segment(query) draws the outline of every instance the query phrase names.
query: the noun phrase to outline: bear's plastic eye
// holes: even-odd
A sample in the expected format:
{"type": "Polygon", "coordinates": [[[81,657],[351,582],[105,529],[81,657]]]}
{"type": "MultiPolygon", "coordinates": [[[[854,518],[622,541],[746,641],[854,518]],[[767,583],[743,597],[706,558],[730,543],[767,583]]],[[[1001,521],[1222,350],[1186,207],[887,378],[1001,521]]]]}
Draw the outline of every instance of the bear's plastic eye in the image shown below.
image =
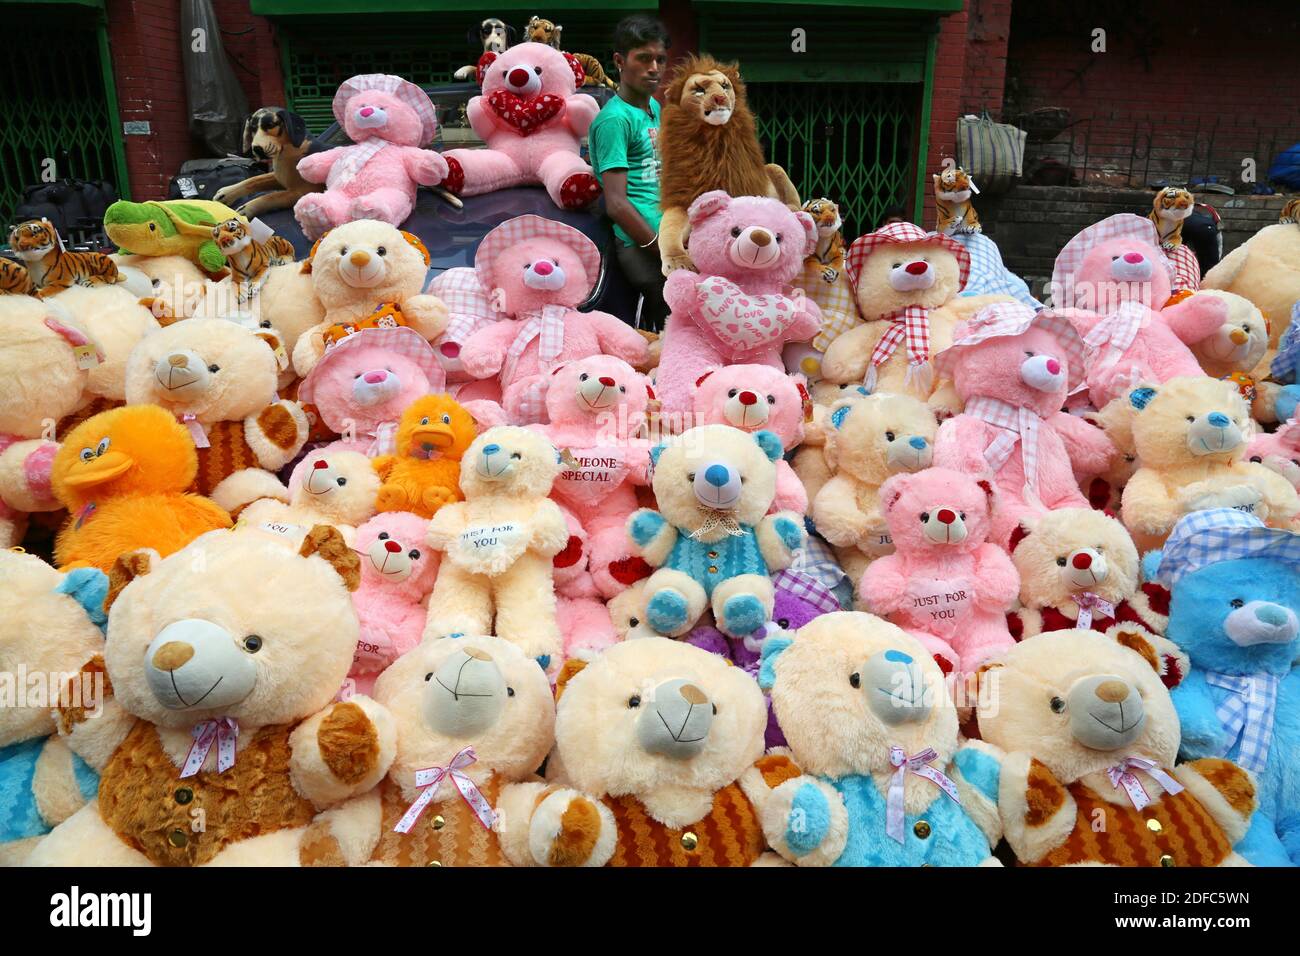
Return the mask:
{"type": "Polygon", "coordinates": [[[712,712],[715,716],[718,712],[718,708],[716,704],[712,704],[712,712]]]}
{"type": "Polygon", "coordinates": [[[1249,460],[1253,463],[1262,463],[1262,456],[1252,456],[1249,460]]]}
{"type": "Polygon", "coordinates": [[[891,268],[896,269],[901,267],[903,263],[895,261],[897,262],[893,262],[891,268]]]}
{"type": "Polygon", "coordinates": [[[515,692],[513,688],[508,686],[507,689],[507,693],[508,697],[515,697],[515,692]]]}
{"type": "Polygon", "coordinates": [[[347,477],[339,477],[336,481],[337,485],[341,487],[347,485],[347,477]]]}
{"type": "Polygon", "coordinates": [[[244,648],[250,653],[256,653],[262,648],[263,640],[259,635],[253,634],[247,636],[243,642],[244,648]]]}
{"type": "Polygon", "coordinates": [[[1113,261],[1117,261],[1119,257],[1118,255],[1115,255],[1111,257],[1113,261]]]}
{"type": "Polygon", "coordinates": [[[928,522],[930,517],[929,512],[922,512],[919,517],[920,521],[924,522],[928,522]]]}
{"type": "Polygon", "coordinates": [[[788,629],[789,625],[789,618],[781,618],[776,621],[778,626],[783,629],[788,629]]]}
{"type": "Polygon", "coordinates": [[[507,71],[503,70],[502,73],[503,78],[507,76],[507,71]]]}
{"type": "Polygon", "coordinates": [[[626,386],[619,385],[619,391],[622,393],[626,393],[626,386]]]}
{"type": "Polygon", "coordinates": [[[414,561],[419,560],[421,556],[421,552],[417,549],[412,549],[408,554],[409,558],[414,561]]]}
{"type": "Polygon", "coordinates": [[[641,699],[640,695],[634,695],[628,699],[628,708],[633,709],[639,707],[641,703],[641,699]]]}
{"type": "Polygon", "coordinates": [[[213,363],[208,366],[208,371],[213,374],[217,373],[220,369],[219,365],[213,363]]]}
{"type": "Polygon", "coordinates": [[[859,673],[855,672],[849,676],[849,682],[852,687],[856,689],[860,688],[861,684],[861,678],[859,673]]]}
{"type": "Polygon", "coordinates": [[[1186,421],[1190,423],[1194,423],[1195,421],[1195,417],[1193,416],[1186,416],[1186,421]]]}
{"type": "Polygon", "coordinates": [[[1136,459],[1136,455],[1129,455],[1124,455],[1124,460],[1128,463],[1133,463],[1136,459]]]}
{"type": "Polygon", "coordinates": [[[110,445],[110,438],[105,435],[99,442],[96,448],[96,455],[101,456],[106,453],[107,450],[110,445]]]}
{"type": "Polygon", "coordinates": [[[451,418],[449,414],[444,414],[441,419],[444,424],[451,424],[451,418]]]}
{"type": "Polygon", "coordinates": [[[82,449],[79,456],[82,461],[89,461],[95,457],[95,450],[89,447],[87,447],[82,449]]]}
{"type": "Polygon", "coordinates": [[[424,681],[429,682],[432,678],[434,673],[430,672],[425,674],[424,681]]]}
{"type": "Polygon", "coordinates": [[[635,617],[631,617],[629,620],[629,626],[632,628],[638,627],[640,623],[639,619],[635,617]]]}
{"type": "Polygon", "coordinates": [[[376,249],[378,255],[382,257],[386,255],[386,247],[381,246],[376,249]]]}
{"type": "Polygon", "coordinates": [[[378,536],[378,540],[388,540],[389,536],[388,532],[381,532],[378,536]]]}
{"type": "Polygon", "coordinates": [[[1027,357],[1032,358],[1036,354],[1032,351],[1025,351],[1024,353],[1027,357]]]}
{"type": "Polygon", "coordinates": [[[348,247],[345,245],[341,247],[339,252],[340,256],[346,255],[348,251],[348,247]]]}
{"type": "Polygon", "coordinates": [[[1065,566],[1067,562],[1065,557],[1058,557],[1056,560],[1056,564],[1061,567],[1065,566]]]}
{"type": "Polygon", "coordinates": [[[1066,701],[1060,697],[1055,696],[1051,698],[1050,704],[1050,708],[1053,712],[1058,714],[1063,713],[1066,708],[1066,701]]]}
{"type": "Polygon", "coordinates": [[[769,405],[775,405],[776,401],[775,397],[771,395],[766,396],[769,405]]]}
{"type": "Polygon", "coordinates": [[[690,472],[687,476],[688,481],[693,483],[696,476],[694,472],[690,472]]]}
{"type": "Polygon", "coordinates": [[[959,516],[963,522],[966,520],[966,513],[964,512],[959,512],[959,516]]]}
{"type": "Polygon", "coordinates": [[[733,388],[728,391],[728,398],[733,398],[737,396],[739,389],[733,388]]]}
{"type": "Polygon", "coordinates": [[[582,373],[579,377],[579,382],[586,382],[589,378],[589,373],[582,373]]]}
{"type": "Polygon", "coordinates": [[[542,68],[540,67],[536,67],[534,68],[535,74],[536,74],[540,76],[542,72],[542,68]]]}
{"type": "Polygon", "coordinates": [[[885,434],[886,440],[891,443],[896,440],[896,434],[892,431],[887,431],[885,434]]]}
{"type": "Polygon", "coordinates": [[[1230,606],[1236,609],[1242,608],[1244,606],[1244,602],[1241,598],[1236,598],[1230,601],[1230,606]]]}
{"type": "Polygon", "coordinates": [[[423,417],[420,422],[421,425],[428,425],[431,420],[427,417],[423,417]]]}
{"type": "Polygon", "coordinates": [[[730,234],[734,237],[739,237],[742,231],[737,227],[733,227],[730,234]]]}
{"type": "Polygon", "coordinates": [[[775,239],[776,237],[776,241],[779,245],[781,243],[783,239],[783,235],[779,233],[777,233],[775,239]]]}
{"type": "Polygon", "coordinates": [[[519,452],[515,452],[510,455],[511,460],[520,460],[522,456],[519,452]]]}

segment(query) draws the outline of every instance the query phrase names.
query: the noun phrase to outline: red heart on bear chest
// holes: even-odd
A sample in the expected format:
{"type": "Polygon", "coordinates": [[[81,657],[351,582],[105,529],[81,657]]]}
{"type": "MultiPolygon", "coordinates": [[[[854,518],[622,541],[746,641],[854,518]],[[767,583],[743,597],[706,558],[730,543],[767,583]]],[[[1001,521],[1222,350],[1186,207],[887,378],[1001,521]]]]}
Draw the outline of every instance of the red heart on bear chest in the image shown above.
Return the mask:
{"type": "Polygon", "coordinates": [[[523,136],[528,136],[544,127],[564,106],[564,99],[558,95],[547,93],[526,100],[508,91],[498,90],[488,95],[487,102],[494,113],[523,136]]]}

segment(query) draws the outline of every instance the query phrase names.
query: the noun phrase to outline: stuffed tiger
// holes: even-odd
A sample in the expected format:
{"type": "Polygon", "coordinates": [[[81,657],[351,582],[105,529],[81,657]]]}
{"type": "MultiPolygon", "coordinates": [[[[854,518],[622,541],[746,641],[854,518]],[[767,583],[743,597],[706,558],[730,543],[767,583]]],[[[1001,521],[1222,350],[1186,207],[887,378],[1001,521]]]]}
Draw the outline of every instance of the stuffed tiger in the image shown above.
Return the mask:
{"type": "Polygon", "coordinates": [[[1184,221],[1192,214],[1195,204],[1195,199],[1192,193],[1184,188],[1170,186],[1160,190],[1156,193],[1150,218],[1157,228],[1162,246],[1167,249],[1172,249],[1182,244],[1181,231],[1184,221]]]}
{"type": "Polygon", "coordinates": [[[1293,224],[1300,225],[1300,197],[1296,197],[1287,202],[1281,211],[1280,215],[1279,222],[1283,224],[1293,224]]]}
{"type": "Polygon", "coordinates": [[[973,181],[961,167],[948,167],[940,174],[932,175],[937,215],[936,232],[946,235],[981,233],[982,229],[978,216],[971,202],[972,195],[979,192],[973,181]]]}
{"type": "Polygon", "coordinates": [[[264,242],[259,242],[253,238],[250,226],[240,219],[228,219],[212,227],[212,237],[232,270],[232,277],[239,303],[245,303],[257,294],[265,280],[269,267],[295,261],[295,251],[288,239],[272,235],[264,242]]]}
{"type": "MultiPolygon", "coordinates": [[[[536,42],[562,50],[561,43],[562,26],[534,15],[528,22],[525,28],[525,41],[536,42]]],[[[599,60],[590,54],[580,53],[570,54],[580,63],[584,71],[584,86],[605,86],[612,89],[618,85],[607,76],[599,60]]]]}
{"type": "Polygon", "coordinates": [[[816,225],[818,238],[815,251],[804,260],[807,266],[814,258],[821,267],[820,276],[826,283],[834,283],[844,269],[845,245],[841,229],[842,221],[838,207],[833,201],[827,198],[819,198],[806,201],[801,208],[812,216],[816,225]]]}
{"type": "Polygon", "coordinates": [[[32,295],[33,288],[29,272],[23,265],[7,258],[0,257],[0,295],[32,295]]]}
{"type": "Polygon", "coordinates": [[[56,230],[48,219],[39,219],[21,223],[12,230],[9,237],[10,247],[25,263],[37,296],[43,298],[53,295],[75,285],[86,287],[115,284],[126,280],[110,257],[102,253],[66,251],[56,230]]]}

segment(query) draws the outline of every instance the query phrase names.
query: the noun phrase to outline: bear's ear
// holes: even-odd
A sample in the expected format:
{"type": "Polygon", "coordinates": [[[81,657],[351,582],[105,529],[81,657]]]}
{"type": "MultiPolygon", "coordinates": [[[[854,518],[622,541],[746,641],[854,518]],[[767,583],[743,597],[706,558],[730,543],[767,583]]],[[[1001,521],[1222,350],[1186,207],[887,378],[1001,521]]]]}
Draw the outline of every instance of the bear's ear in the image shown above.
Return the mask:
{"type": "Polygon", "coordinates": [[[770,460],[774,462],[782,458],[784,451],[783,441],[773,432],[765,429],[755,433],[754,438],[756,442],[770,460]]]}
{"type": "Polygon", "coordinates": [[[159,558],[158,553],[151,549],[141,549],[119,555],[110,571],[107,590],[102,607],[107,612],[125,587],[135,579],[150,572],[159,558]]]}
{"type": "Polygon", "coordinates": [[[852,410],[851,404],[841,404],[831,411],[830,420],[834,428],[838,430],[842,428],[844,423],[852,410]]]}
{"type": "Polygon", "coordinates": [[[276,357],[278,367],[280,371],[287,370],[289,363],[289,357],[278,334],[273,329],[257,329],[254,334],[268,345],[276,357]]]}
{"type": "Polygon", "coordinates": [[[1163,550],[1153,550],[1142,556],[1141,563],[1141,577],[1145,583],[1151,583],[1156,581],[1163,555],[1163,550]]]}
{"type": "Polygon", "coordinates": [[[558,703],[570,680],[587,666],[587,661],[574,657],[570,657],[564,663],[557,677],[555,687],[555,698],[558,703]]]}
{"type": "Polygon", "coordinates": [[[1157,652],[1151,635],[1142,630],[1130,628],[1117,628],[1112,635],[1118,644],[1136,652],[1148,663],[1157,674],[1161,673],[1162,669],[1160,656],[1157,652]]]}
{"type": "Polygon", "coordinates": [[[1139,411],[1145,409],[1157,393],[1155,388],[1148,386],[1144,386],[1136,389],[1131,392],[1129,398],[1130,404],[1139,411]]]}
{"type": "Polygon", "coordinates": [[[657,466],[661,455],[667,446],[666,443],[661,442],[652,448],[649,453],[650,459],[653,466],[657,466]]]}
{"type": "Polygon", "coordinates": [[[696,379],[695,385],[697,388],[712,374],[714,370],[710,369],[696,379]]]}
{"type": "Polygon", "coordinates": [[[889,513],[901,498],[910,477],[907,473],[900,473],[887,479],[879,488],[878,498],[885,513],[889,513]]]}
{"type": "Polygon", "coordinates": [[[656,395],[653,388],[651,384],[647,380],[646,384],[646,388],[647,396],[649,401],[656,401],[656,395]]]}
{"type": "Polygon", "coordinates": [[[106,623],[105,601],[108,595],[109,585],[109,577],[97,568],[78,568],[69,572],[55,589],[56,593],[66,594],[74,599],[85,611],[90,621],[103,631],[106,623]]]}
{"type": "Polygon", "coordinates": [[[1013,553],[1021,542],[1031,534],[1032,528],[1027,525],[1026,517],[1025,515],[1013,529],[1010,536],[1008,544],[1008,552],[1013,553]]]}
{"type": "Polygon", "coordinates": [[[695,227],[709,217],[727,209],[731,202],[731,198],[724,190],[711,190],[698,197],[691,205],[688,210],[688,222],[691,227],[695,227]]]}
{"type": "Polygon", "coordinates": [[[556,375],[570,363],[562,363],[556,366],[552,371],[552,376],[556,375]]]}
{"type": "Polygon", "coordinates": [[[790,633],[779,629],[772,624],[761,647],[761,661],[758,680],[761,689],[770,691],[775,682],[774,666],[777,658],[794,643],[794,637],[790,633]]]}
{"type": "Polygon", "coordinates": [[[805,257],[814,253],[816,249],[818,238],[816,222],[810,214],[801,211],[794,214],[805,234],[805,257]]]}
{"type": "Polygon", "coordinates": [[[300,548],[299,554],[304,557],[316,555],[327,561],[336,571],[349,591],[355,591],[360,584],[360,562],[357,553],[348,546],[339,530],[332,526],[319,524],[311,527],[300,548]]]}

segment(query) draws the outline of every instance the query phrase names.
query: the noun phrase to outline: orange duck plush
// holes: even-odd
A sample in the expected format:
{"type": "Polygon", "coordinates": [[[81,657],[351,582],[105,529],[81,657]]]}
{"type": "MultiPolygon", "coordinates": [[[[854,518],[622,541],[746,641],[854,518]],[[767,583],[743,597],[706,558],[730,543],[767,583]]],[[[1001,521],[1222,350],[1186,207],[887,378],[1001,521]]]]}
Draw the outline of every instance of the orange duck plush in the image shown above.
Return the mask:
{"type": "Polygon", "coordinates": [[[396,453],[375,458],[372,463],[383,483],[377,497],[377,511],[406,511],[431,519],[442,505],[464,499],[459,487],[460,462],[462,455],[477,435],[475,420],[467,410],[446,394],[431,394],[420,398],[404,411],[399,421],[395,442],[396,453]]]}
{"type": "Polygon", "coordinates": [[[125,406],[92,416],[68,433],[53,461],[51,481],[54,495],[69,510],[69,518],[56,539],[55,560],[63,569],[90,566],[109,572],[120,554],[145,547],[165,557],[209,530],[231,527],[230,515],[208,498],[184,492],[193,483],[197,468],[197,452],[187,429],[166,410],[154,405],[125,406]]]}

